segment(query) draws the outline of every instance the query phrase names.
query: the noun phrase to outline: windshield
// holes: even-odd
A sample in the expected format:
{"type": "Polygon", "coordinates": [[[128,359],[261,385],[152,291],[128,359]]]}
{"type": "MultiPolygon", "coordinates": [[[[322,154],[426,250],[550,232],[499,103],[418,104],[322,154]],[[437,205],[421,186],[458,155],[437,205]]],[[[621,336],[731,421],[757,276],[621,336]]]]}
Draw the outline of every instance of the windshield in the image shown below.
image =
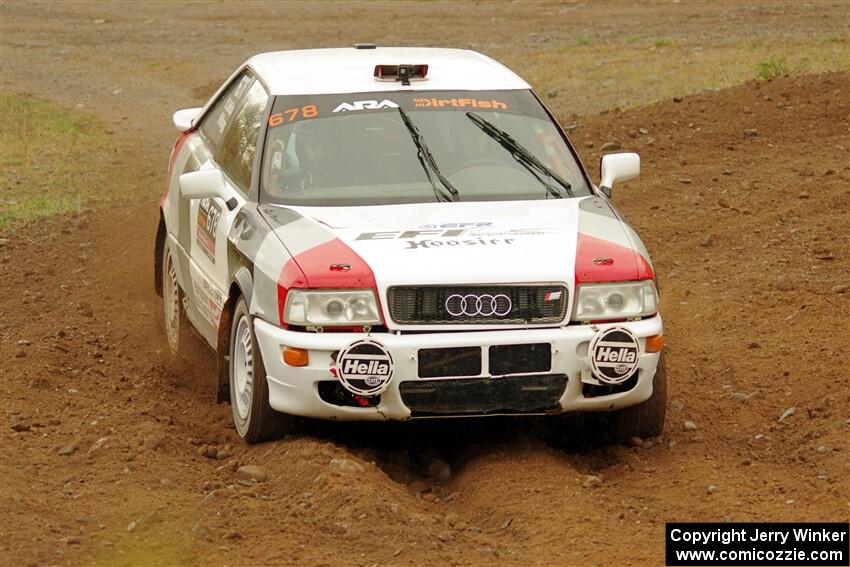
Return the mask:
{"type": "Polygon", "coordinates": [[[530,90],[503,91],[401,92],[291,96],[277,96],[269,120],[263,166],[261,202],[311,206],[342,206],[434,202],[444,200],[467,201],[528,200],[590,195],[579,166],[553,123],[530,90]],[[479,117],[502,132],[496,135],[474,117],[479,117]],[[567,184],[570,192],[557,190],[567,184]]]}

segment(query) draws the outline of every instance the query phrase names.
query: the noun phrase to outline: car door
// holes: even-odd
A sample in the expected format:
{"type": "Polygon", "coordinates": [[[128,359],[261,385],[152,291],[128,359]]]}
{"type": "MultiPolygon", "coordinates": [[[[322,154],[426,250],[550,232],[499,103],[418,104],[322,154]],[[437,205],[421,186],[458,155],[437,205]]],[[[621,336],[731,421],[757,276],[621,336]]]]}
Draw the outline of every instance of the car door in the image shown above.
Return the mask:
{"type": "Polygon", "coordinates": [[[198,156],[201,169],[216,168],[221,170],[230,189],[231,199],[209,198],[193,200],[189,203],[190,251],[189,273],[191,282],[191,299],[187,313],[195,326],[214,348],[217,343],[217,332],[230,278],[228,262],[227,237],[238,212],[249,197],[258,137],[267,109],[269,97],[262,84],[247,72],[235,82],[230,96],[225,95],[221,110],[214,108],[204,120],[200,128],[205,146],[198,156]]]}

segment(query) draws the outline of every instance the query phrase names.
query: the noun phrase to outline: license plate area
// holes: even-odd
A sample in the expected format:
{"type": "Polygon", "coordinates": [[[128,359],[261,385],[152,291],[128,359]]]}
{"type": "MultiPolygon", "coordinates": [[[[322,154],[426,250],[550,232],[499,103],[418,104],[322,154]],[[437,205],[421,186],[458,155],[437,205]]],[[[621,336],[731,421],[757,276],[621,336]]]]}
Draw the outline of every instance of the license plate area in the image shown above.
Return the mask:
{"type": "Polygon", "coordinates": [[[481,376],[482,370],[482,347],[474,347],[465,347],[422,349],[418,350],[418,373],[421,378],[454,377],[481,376]]]}
{"type": "Polygon", "coordinates": [[[522,344],[493,346],[489,347],[489,372],[491,376],[501,376],[515,374],[544,373],[551,371],[551,343],[537,343],[535,344],[522,344]]]}

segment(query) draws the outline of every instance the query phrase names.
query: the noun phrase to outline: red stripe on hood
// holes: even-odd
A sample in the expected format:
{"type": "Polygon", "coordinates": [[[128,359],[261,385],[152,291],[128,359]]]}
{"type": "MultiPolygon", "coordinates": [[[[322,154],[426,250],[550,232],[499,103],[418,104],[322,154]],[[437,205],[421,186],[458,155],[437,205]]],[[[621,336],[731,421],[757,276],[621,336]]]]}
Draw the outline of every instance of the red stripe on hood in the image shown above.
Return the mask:
{"type": "Polygon", "coordinates": [[[630,248],[605,240],[593,237],[582,233],[577,233],[577,241],[575,271],[575,284],[595,282],[605,282],[634,281],[648,279],[654,279],[654,273],[648,261],[638,252],[630,248]]]}
{"type": "Polygon", "coordinates": [[[366,262],[353,250],[338,238],[307,250],[295,256],[284,265],[278,280],[278,298],[280,322],[284,323],[283,316],[287,292],[291,288],[362,289],[372,289],[375,293],[380,312],[380,300],[374,274],[366,262]],[[343,271],[339,268],[346,265],[351,268],[343,271]],[[336,270],[330,267],[336,265],[336,270]]]}

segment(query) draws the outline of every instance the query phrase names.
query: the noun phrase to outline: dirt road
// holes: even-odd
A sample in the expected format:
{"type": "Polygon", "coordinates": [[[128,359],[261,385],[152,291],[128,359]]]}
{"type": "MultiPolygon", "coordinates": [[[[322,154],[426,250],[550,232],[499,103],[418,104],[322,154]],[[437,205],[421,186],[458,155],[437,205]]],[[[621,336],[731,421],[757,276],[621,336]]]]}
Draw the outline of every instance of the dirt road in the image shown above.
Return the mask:
{"type": "MultiPolygon", "coordinates": [[[[463,18],[448,18],[449,5],[396,5],[379,19],[373,6],[366,18],[345,5],[210,5],[195,22],[166,5],[3,4],[3,90],[30,93],[97,112],[109,122],[117,150],[100,161],[124,199],[104,209],[30,223],[0,236],[2,362],[0,436],[0,565],[100,564],[288,564],[353,565],[476,564],[661,564],[666,521],[848,521],[850,259],[850,167],[848,163],[848,73],[781,78],[594,116],[575,115],[553,100],[586,164],[594,171],[603,142],[612,140],[643,155],[642,177],[616,189],[615,201],[645,239],[659,272],[667,339],[670,406],[665,434],[635,447],[596,448],[577,439],[567,447],[545,442],[541,420],[466,420],[456,423],[308,426],[299,435],[254,447],[243,446],[232,431],[229,406],[215,404],[212,359],[199,347],[194,363],[166,365],[158,301],[152,289],[152,255],[157,203],[173,133],[168,118],[170,110],[197,102],[247,54],[271,48],[352,43],[351,26],[382,43],[461,44],[493,53],[524,50],[535,34],[556,33],[559,23],[540,14],[543,4],[486,6],[493,25],[468,32],[481,5],[463,6],[463,18]],[[259,464],[269,476],[265,483],[242,483],[233,474],[238,464],[259,464]],[[287,26],[286,9],[299,13],[304,29],[287,26]],[[516,37],[508,35],[507,17],[524,22],[516,37]],[[388,12],[408,9],[416,16],[401,21],[388,12]]],[[[722,10],[713,4],[683,8],[672,27],[665,3],[625,12],[629,26],[704,30],[722,10]]],[[[602,26],[607,8],[577,6],[569,25],[602,26]]],[[[822,24],[820,14],[782,11],[798,33],[822,24]]],[[[821,12],[842,14],[840,4],[823,4],[821,12]]]]}

